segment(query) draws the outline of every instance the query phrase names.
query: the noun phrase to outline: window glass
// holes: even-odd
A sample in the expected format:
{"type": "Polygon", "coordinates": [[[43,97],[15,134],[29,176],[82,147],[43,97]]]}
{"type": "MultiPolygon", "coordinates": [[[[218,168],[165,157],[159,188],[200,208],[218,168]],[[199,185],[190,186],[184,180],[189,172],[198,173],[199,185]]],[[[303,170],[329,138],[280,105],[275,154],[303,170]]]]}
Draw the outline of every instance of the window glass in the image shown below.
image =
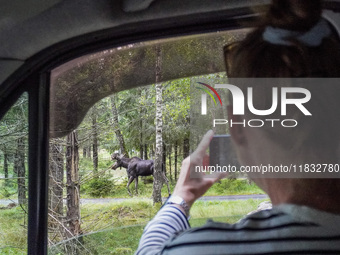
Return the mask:
{"type": "MultiPolygon", "coordinates": [[[[243,38],[248,30],[236,30],[201,35],[189,36],[131,44],[75,59],[57,68],[52,72],[50,136],[50,157],[49,214],[49,254],[132,254],[136,249],[145,224],[153,217],[159,208],[157,198],[166,197],[173,188],[178,177],[181,161],[190,154],[190,141],[193,147],[199,139],[190,133],[190,88],[200,80],[214,84],[226,82],[226,78],[222,51],[224,45],[243,38]],[[134,157],[142,158],[145,167],[137,185],[129,171],[134,169],[127,159],[134,157]],[[166,178],[159,184],[156,177],[152,178],[151,173],[153,168],[161,169],[166,178]]],[[[217,218],[223,215],[226,222],[235,222],[258,206],[259,201],[255,200],[249,202],[239,201],[225,216],[220,206],[229,207],[225,204],[211,201],[199,201],[192,210],[193,218],[191,224],[197,225],[205,221],[208,216],[217,218]],[[206,202],[217,208],[208,214],[205,208],[206,202]]],[[[220,195],[227,185],[235,185],[234,190],[246,189],[254,193],[261,192],[256,186],[243,179],[233,184],[223,180],[208,195],[220,195]]]]}
{"type": "Polygon", "coordinates": [[[25,92],[17,101],[0,121],[0,211],[0,254],[27,254],[27,213],[28,209],[27,205],[28,193],[28,141],[28,96],[25,92]]]}

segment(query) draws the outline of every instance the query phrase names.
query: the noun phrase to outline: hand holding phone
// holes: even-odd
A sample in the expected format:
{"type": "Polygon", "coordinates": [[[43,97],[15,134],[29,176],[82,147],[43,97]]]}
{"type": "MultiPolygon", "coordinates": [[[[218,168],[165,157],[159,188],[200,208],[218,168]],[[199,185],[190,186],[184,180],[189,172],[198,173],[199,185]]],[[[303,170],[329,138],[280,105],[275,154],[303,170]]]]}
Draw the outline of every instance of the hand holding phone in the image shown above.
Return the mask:
{"type": "Polygon", "coordinates": [[[233,148],[230,135],[215,135],[212,139],[210,143],[209,150],[209,165],[217,167],[217,166],[224,167],[235,166],[238,171],[240,165],[237,159],[237,156],[233,148]]]}
{"type": "Polygon", "coordinates": [[[181,197],[185,200],[189,208],[193,204],[195,200],[202,196],[214,183],[225,177],[225,173],[216,173],[213,175],[208,175],[204,172],[195,172],[196,167],[204,167],[205,163],[205,158],[209,158],[206,152],[209,146],[209,144],[213,136],[213,131],[210,130],[205,134],[200,143],[194,152],[182,162],[182,165],[179,177],[173,193],[172,195],[181,197]]]}

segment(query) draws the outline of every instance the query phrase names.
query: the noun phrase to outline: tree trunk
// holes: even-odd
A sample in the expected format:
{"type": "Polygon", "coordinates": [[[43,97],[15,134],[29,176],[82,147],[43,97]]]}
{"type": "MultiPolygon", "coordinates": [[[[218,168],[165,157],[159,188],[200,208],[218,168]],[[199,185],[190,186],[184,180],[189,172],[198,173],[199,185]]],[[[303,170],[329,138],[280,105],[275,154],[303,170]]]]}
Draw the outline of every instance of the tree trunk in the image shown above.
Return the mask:
{"type": "Polygon", "coordinates": [[[169,145],[168,154],[169,166],[170,180],[171,184],[173,182],[172,177],[172,172],[171,163],[172,165],[171,158],[172,148],[171,144],[169,145]]]}
{"type": "Polygon", "coordinates": [[[183,141],[183,159],[184,159],[189,156],[190,152],[189,142],[189,138],[187,137],[185,137],[183,141]]]}
{"type": "Polygon", "coordinates": [[[93,168],[96,173],[98,170],[98,142],[97,125],[97,111],[96,106],[93,106],[92,111],[92,142],[93,160],[93,168]]]}
{"type": "Polygon", "coordinates": [[[140,100],[141,98],[140,105],[140,111],[139,109],[140,117],[139,115],[140,121],[139,123],[140,127],[139,131],[140,133],[140,143],[139,141],[140,147],[140,157],[141,159],[145,159],[144,153],[144,149],[143,132],[144,132],[143,127],[144,112],[142,96],[142,90],[140,90],[140,100]]]}
{"type": "Polygon", "coordinates": [[[18,178],[17,177],[18,191],[18,202],[21,206],[22,205],[26,204],[27,200],[26,201],[26,196],[25,175],[25,145],[24,138],[19,138],[17,141],[17,149],[15,157],[15,164],[14,168],[18,178]]]}
{"type": "MultiPolygon", "coordinates": [[[[184,156],[182,149],[183,149],[183,145],[182,147],[181,144],[178,144],[178,155],[184,156]]],[[[182,162],[184,159],[184,157],[182,157],[182,162]]],[[[179,161],[181,161],[180,159],[179,161]]]]}
{"type": "Polygon", "coordinates": [[[86,158],[87,156],[87,151],[86,147],[83,147],[83,158],[86,158]]]}
{"type": "Polygon", "coordinates": [[[91,147],[89,144],[87,147],[87,158],[91,159],[91,147]]]}
{"type": "Polygon", "coordinates": [[[144,154],[144,147],[141,143],[140,146],[140,157],[141,159],[145,159],[144,154]]]}
{"type": "Polygon", "coordinates": [[[147,149],[148,147],[146,143],[144,146],[144,159],[147,160],[148,158],[148,153],[147,149]]]}
{"type": "Polygon", "coordinates": [[[8,172],[8,155],[7,151],[4,151],[4,164],[3,166],[4,170],[5,182],[5,186],[8,186],[9,182],[8,177],[9,179],[8,172]]]}
{"type": "Polygon", "coordinates": [[[155,147],[153,143],[151,146],[150,156],[152,160],[153,159],[155,158],[155,152],[154,147],[155,147]]]}
{"type": "MultiPolygon", "coordinates": [[[[145,159],[144,154],[143,136],[143,124],[142,117],[140,114],[140,119],[141,117],[140,122],[140,157],[141,159],[145,159]]],[[[142,110],[140,113],[142,114],[142,110]]]]}
{"type": "Polygon", "coordinates": [[[67,218],[68,234],[67,232],[69,238],[76,236],[80,234],[80,213],[79,202],[80,196],[79,192],[80,188],[79,181],[79,159],[78,148],[77,131],[72,131],[67,137],[66,160],[67,185],[67,218]]]}
{"type": "Polygon", "coordinates": [[[49,170],[49,213],[51,217],[49,217],[49,226],[50,230],[58,235],[58,232],[63,237],[63,226],[59,223],[63,221],[63,191],[64,183],[63,185],[64,171],[64,161],[62,139],[50,139],[50,152],[49,159],[50,157],[49,170]]]}
{"type": "Polygon", "coordinates": [[[162,170],[164,173],[166,177],[166,146],[164,142],[163,143],[163,149],[162,164],[162,170]]]}
{"type": "Polygon", "coordinates": [[[4,174],[5,178],[8,178],[8,156],[7,152],[4,152],[4,167],[3,165],[4,170],[4,174]]]}
{"type": "Polygon", "coordinates": [[[126,157],[129,157],[125,144],[124,139],[121,133],[118,120],[118,113],[115,101],[115,96],[114,93],[111,97],[111,105],[113,117],[113,127],[118,141],[119,141],[121,153],[126,157]]]}
{"type": "Polygon", "coordinates": [[[177,180],[177,168],[178,154],[178,144],[176,140],[174,149],[175,153],[175,165],[174,163],[175,169],[175,183],[177,180]]]}
{"type": "Polygon", "coordinates": [[[162,131],[163,127],[162,118],[162,110],[163,104],[162,95],[163,87],[161,82],[160,84],[161,76],[161,63],[162,65],[161,56],[161,49],[157,44],[156,49],[156,82],[155,86],[156,90],[156,149],[154,170],[153,197],[153,203],[162,203],[161,190],[163,182],[162,173],[163,144],[162,137],[162,131]]]}

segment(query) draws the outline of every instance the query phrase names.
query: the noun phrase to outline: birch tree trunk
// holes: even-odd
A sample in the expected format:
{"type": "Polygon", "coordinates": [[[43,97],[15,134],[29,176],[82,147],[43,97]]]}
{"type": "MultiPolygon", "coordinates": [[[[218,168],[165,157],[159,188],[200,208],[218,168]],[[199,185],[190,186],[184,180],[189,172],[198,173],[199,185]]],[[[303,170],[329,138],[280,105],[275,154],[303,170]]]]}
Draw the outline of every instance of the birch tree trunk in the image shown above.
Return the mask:
{"type": "Polygon", "coordinates": [[[163,185],[162,170],[163,149],[162,132],[163,127],[162,118],[162,112],[163,102],[162,97],[163,87],[161,82],[160,84],[162,59],[161,58],[161,50],[159,46],[156,46],[156,82],[155,86],[156,90],[156,147],[154,171],[153,196],[153,203],[162,203],[161,193],[162,183],[163,185]]]}
{"type": "Polygon", "coordinates": [[[118,113],[115,101],[115,96],[114,94],[110,97],[111,99],[111,105],[113,117],[113,125],[114,131],[119,142],[120,146],[121,153],[126,157],[129,157],[125,144],[124,139],[120,130],[118,119],[118,113]]]}

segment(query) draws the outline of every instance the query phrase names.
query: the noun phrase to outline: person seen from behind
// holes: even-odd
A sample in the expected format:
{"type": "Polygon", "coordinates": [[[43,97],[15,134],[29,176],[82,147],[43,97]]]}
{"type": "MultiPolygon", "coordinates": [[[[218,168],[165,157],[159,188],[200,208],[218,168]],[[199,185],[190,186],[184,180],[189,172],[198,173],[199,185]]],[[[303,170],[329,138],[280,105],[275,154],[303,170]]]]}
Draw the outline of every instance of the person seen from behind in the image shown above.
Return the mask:
{"type": "MultiPolygon", "coordinates": [[[[203,138],[197,149],[183,161],[180,176],[172,195],[154,218],[146,226],[135,254],[196,254],[340,254],[340,178],[265,178],[251,177],[268,195],[273,205],[273,209],[262,211],[249,215],[234,225],[210,221],[201,227],[191,229],[188,220],[190,208],[214,183],[225,175],[221,175],[211,178],[190,178],[190,168],[203,165],[206,152],[214,133],[210,130],[203,138]]],[[[327,20],[322,17],[322,2],[317,0],[273,0],[270,8],[258,27],[248,34],[244,40],[226,46],[224,50],[227,74],[231,78],[340,78],[340,47],[337,33],[327,20]]],[[[271,164],[296,165],[318,163],[330,164],[339,164],[338,150],[339,144],[340,96],[340,85],[322,88],[322,84],[310,87],[312,99],[308,107],[314,118],[305,117],[298,108],[291,108],[287,113],[287,118],[298,119],[299,124],[295,129],[275,128],[253,128],[236,125],[229,128],[233,144],[240,162],[244,166],[254,166],[262,164],[271,164]]],[[[272,93],[262,93],[254,96],[254,102],[264,107],[271,106],[272,93]]],[[[228,107],[228,118],[239,122],[240,115],[233,115],[233,107],[231,103],[228,107]]],[[[246,111],[244,118],[253,118],[252,113],[246,111]]]]}

